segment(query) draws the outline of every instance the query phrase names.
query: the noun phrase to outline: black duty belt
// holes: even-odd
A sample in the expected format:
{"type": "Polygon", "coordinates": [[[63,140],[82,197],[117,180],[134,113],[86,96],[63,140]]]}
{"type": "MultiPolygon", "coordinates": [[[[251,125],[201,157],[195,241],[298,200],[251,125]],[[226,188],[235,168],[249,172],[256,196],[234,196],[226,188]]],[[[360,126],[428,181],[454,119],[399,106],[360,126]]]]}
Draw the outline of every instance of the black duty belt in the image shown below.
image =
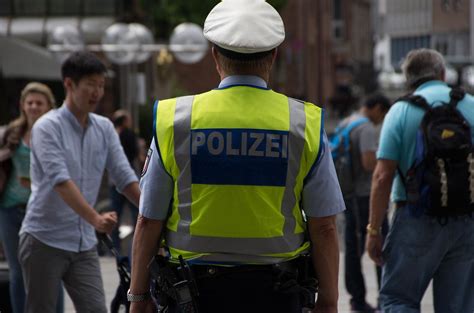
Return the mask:
{"type": "Polygon", "coordinates": [[[296,264],[292,261],[268,265],[243,265],[229,266],[207,265],[191,265],[192,271],[196,278],[210,277],[223,275],[230,274],[248,272],[271,272],[279,270],[296,274],[297,272],[297,268],[296,264]]]}

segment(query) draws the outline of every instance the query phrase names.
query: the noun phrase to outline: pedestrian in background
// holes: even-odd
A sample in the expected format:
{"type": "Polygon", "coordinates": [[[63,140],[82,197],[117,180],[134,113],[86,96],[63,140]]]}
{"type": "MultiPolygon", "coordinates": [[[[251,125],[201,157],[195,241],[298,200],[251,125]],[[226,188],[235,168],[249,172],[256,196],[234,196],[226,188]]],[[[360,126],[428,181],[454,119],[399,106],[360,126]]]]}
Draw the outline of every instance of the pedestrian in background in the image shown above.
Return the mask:
{"type": "MultiPolygon", "coordinates": [[[[285,36],[283,21],[276,10],[265,1],[243,0],[226,0],[216,5],[205,20],[204,34],[213,44],[212,53],[221,81],[217,89],[198,95],[160,101],[155,108],[155,134],[142,175],[141,188],[143,192],[133,246],[132,280],[129,295],[132,312],[152,312],[149,296],[149,262],[158,249],[162,235],[171,254],[166,264],[176,271],[180,256],[187,261],[197,281],[198,297],[190,291],[200,312],[262,312],[301,313],[304,306],[313,300],[315,291],[310,275],[304,276],[304,266],[297,266],[307,260],[308,268],[313,268],[319,281],[319,291],[314,312],[337,313],[339,252],[335,219],[337,214],[345,209],[322,122],[322,109],[310,103],[289,98],[268,88],[268,82],[277,51],[285,36]],[[313,258],[303,258],[309,252],[313,258]]],[[[169,312],[180,312],[180,303],[171,297],[168,303],[169,312]]]]}
{"type": "Polygon", "coordinates": [[[87,52],[75,52],[68,57],[61,67],[66,96],[64,103],[61,107],[46,114],[33,127],[31,137],[31,172],[32,192],[27,208],[27,212],[20,233],[20,245],[19,258],[23,271],[26,290],[26,313],[38,312],[45,313],[53,312],[56,304],[56,291],[62,280],[77,312],[107,312],[98,256],[96,248],[97,241],[95,231],[111,233],[116,224],[116,214],[112,212],[100,214],[94,209],[104,170],[107,169],[120,191],[137,205],[139,198],[139,190],[136,176],[123,151],[117,134],[109,119],[93,114],[104,93],[106,67],[94,54],[87,52]]]}
{"type": "MultiPolygon", "coordinates": [[[[0,236],[9,267],[9,285],[10,297],[13,313],[23,313],[25,304],[25,292],[21,267],[18,260],[19,233],[21,225],[25,215],[26,207],[31,192],[30,179],[30,148],[31,130],[35,122],[44,114],[55,107],[55,99],[49,87],[41,83],[31,82],[22,90],[20,98],[20,116],[9,124],[4,135],[0,140],[0,157],[2,176],[0,184],[0,236]]],[[[57,306],[57,313],[63,312],[64,304],[62,287],[60,285],[57,306]]]]}
{"type": "Polygon", "coordinates": [[[371,258],[379,265],[383,265],[382,283],[380,294],[383,312],[420,312],[420,302],[431,280],[433,280],[434,311],[441,313],[469,313],[474,311],[474,220],[472,213],[473,168],[468,159],[463,157],[459,166],[440,166],[454,161],[455,153],[451,152],[448,158],[439,157],[432,168],[429,158],[446,145],[455,152],[459,149],[469,149],[466,154],[472,156],[472,140],[474,136],[474,97],[452,88],[444,82],[446,70],[444,58],[439,52],[429,49],[418,49],[408,53],[402,67],[411,95],[394,104],[387,115],[382,128],[379,148],[377,154],[378,161],[373,175],[369,223],[367,227],[367,250],[371,258]],[[388,206],[390,192],[396,207],[391,227],[382,251],[383,240],[380,231],[388,206]],[[453,116],[461,122],[456,126],[450,124],[431,124],[429,118],[435,116],[442,111],[439,121],[446,121],[453,116]],[[443,209],[442,216],[432,211],[439,203],[443,209]],[[446,175],[446,171],[452,171],[463,170],[462,175],[446,175]],[[467,201],[466,206],[450,205],[455,201],[467,201]],[[467,144],[455,144],[458,139],[465,139],[467,144]],[[416,188],[409,187],[414,180],[419,184],[416,188]],[[460,129],[465,130],[465,136],[458,136],[460,129]],[[451,214],[465,208],[463,214],[451,214]],[[424,128],[427,122],[436,127],[424,128]],[[431,180],[434,185],[425,185],[431,180]],[[444,183],[446,188],[439,190],[444,183]],[[435,141],[427,140],[434,137],[435,141]],[[418,172],[423,167],[423,173],[418,172]]]}
{"type": "MultiPolygon", "coordinates": [[[[137,168],[139,153],[139,144],[137,136],[133,130],[132,119],[130,114],[127,110],[120,109],[113,113],[112,119],[115,129],[119,136],[120,142],[131,167],[135,170],[137,168]]],[[[115,228],[112,233],[112,238],[115,248],[121,252],[120,225],[121,227],[124,206],[127,205],[130,212],[131,222],[131,226],[135,226],[138,214],[138,207],[129,202],[125,196],[118,192],[116,186],[112,185],[110,188],[110,201],[112,210],[117,213],[118,227],[115,228]]],[[[127,254],[131,255],[128,251],[127,254]]]]}
{"type": "MultiPolygon", "coordinates": [[[[345,219],[345,231],[344,235],[345,241],[345,282],[346,288],[351,297],[350,306],[352,313],[370,313],[375,312],[374,308],[366,302],[366,286],[361,261],[365,249],[366,227],[368,221],[370,192],[372,175],[376,162],[376,153],[379,136],[377,128],[382,122],[391,105],[390,100],[381,94],[375,94],[368,97],[364,102],[361,108],[342,121],[339,126],[342,129],[353,126],[348,134],[349,143],[350,177],[338,177],[342,186],[348,185],[346,190],[342,189],[346,206],[344,213],[345,219]],[[346,185],[342,180],[349,180],[346,185]]],[[[383,225],[383,233],[387,234],[388,226],[386,220],[383,225]]],[[[379,283],[382,270],[377,266],[377,278],[379,283]]]]}

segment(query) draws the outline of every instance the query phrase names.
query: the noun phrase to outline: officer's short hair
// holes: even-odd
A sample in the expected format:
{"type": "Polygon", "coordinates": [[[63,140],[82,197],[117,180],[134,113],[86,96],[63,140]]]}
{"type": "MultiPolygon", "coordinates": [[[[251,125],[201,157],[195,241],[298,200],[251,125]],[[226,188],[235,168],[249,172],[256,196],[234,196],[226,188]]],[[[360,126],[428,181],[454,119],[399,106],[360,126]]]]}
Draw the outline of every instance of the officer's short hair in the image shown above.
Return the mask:
{"type": "Polygon", "coordinates": [[[420,85],[430,80],[438,80],[445,70],[445,62],[443,57],[437,50],[423,48],[410,51],[407,55],[402,65],[402,69],[407,81],[406,84],[409,90],[415,89],[420,85]]]}
{"type": "Polygon", "coordinates": [[[374,93],[376,94],[369,95],[364,102],[364,106],[370,109],[372,109],[378,105],[383,110],[381,111],[386,112],[390,109],[391,105],[391,102],[387,97],[382,94],[378,93],[374,93]]]}
{"type": "Polygon", "coordinates": [[[222,69],[226,74],[231,75],[246,75],[265,74],[270,72],[272,65],[273,59],[273,55],[272,50],[267,53],[259,55],[255,55],[255,57],[249,57],[243,58],[235,57],[224,52],[219,48],[215,47],[215,48],[219,55],[219,63],[222,69]]]}
{"type": "Polygon", "coordinates": [[[106,74],[106,67],[98,57],[94,53],[82,51],[73,53],[63,62],[61,69],[63,81],[66,78],[71,78],[77,84],[83,77],[96,74],[106,74]]]}

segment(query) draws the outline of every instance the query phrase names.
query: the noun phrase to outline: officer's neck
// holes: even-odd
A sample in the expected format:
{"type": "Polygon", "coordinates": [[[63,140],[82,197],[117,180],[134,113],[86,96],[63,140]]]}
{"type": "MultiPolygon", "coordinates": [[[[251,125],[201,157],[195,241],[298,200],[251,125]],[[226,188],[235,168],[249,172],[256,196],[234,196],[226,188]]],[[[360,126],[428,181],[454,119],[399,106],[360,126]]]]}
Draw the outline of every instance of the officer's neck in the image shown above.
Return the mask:
{"type": "Polygon", "coordinates": [[[268,84],[269,82],[269,74],[265,75],[260,74],[256,73],[237,73],[229,74],[222,72],[219,73],[220,77],[221,82],[222,81],[226,78],[232,76],[242,75],[245,76],[256,76],[262,79],[268,84]]]}

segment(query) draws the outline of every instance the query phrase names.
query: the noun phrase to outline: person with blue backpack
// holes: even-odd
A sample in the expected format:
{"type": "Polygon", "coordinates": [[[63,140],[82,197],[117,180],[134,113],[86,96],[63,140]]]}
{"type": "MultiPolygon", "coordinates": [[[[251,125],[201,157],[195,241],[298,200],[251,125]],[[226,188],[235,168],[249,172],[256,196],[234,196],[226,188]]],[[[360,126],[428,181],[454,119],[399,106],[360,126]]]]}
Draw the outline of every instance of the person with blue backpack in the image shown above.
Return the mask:
{"type": "Polygon", "coordinates": [[[445,83],[445,61],[440,53],[431,49],[418,49],[409,52],[402,66],[410,93],[397,101],[388,113],[382,128],[376,166],[372,183],[369,223],[367,227],[367,249],[370,256],[376,263],[383,266],[382,283],[380,293],[383,312],[420,312],[420,302],[429,284],[433,281],[433,297],[434,311],[442,313],[472,313],[474,309],[474,165],[472,141],[474,137],[474,97],[457,88],[452,88],[445,83]],[[384,243],[380,232],[380,228],[387,209],[390,192],[396,207],[389,233],[384,243]]]}
{"type": "MultiPolygon", "coordinates": [[[[369,201],[372,174],[376,161],[375,153],[377,148],[378,135],[377,126],[381,124],[390,107],[390,100],[382,94],[374,94],[367,97],[360,109],[341,121],[331,138],[330,145],[333,158],[346,205],[345,218],[345,253],[344,257],[345,269],[345,282],[346,288],[351,297],[350,302],[351,313],[371,313],[376,311],[366,300],[366,288],[361,263],[365,245],[366,225],[368,221],[369,201]]],[[[377,276],[380,281],[381,270],[377,266],[377,276]]],[[[384,232],[388,226],[385,224],[384,232]]]]}

